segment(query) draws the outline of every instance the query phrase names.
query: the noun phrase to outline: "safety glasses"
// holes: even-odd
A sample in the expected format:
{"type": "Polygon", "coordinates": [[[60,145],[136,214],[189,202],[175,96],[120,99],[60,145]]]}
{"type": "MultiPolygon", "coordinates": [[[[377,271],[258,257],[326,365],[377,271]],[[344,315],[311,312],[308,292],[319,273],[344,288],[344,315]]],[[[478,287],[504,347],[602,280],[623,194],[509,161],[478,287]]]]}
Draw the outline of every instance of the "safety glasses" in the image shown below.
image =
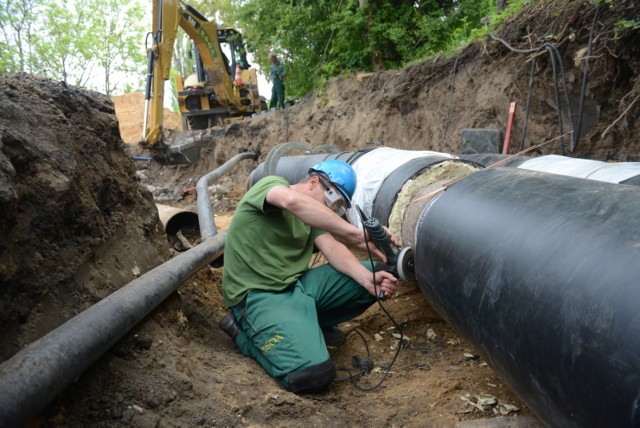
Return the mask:
{"type": "Polygon", "coordinates": [[[325,202],[328,207],[338,215],[341,217],[346,214],[346,202],[343,196],[338,191],[334,191],[331,187],[329,187],[322,178],[319,178],[319,181],[325,191],[324,196],[325,202]]]}

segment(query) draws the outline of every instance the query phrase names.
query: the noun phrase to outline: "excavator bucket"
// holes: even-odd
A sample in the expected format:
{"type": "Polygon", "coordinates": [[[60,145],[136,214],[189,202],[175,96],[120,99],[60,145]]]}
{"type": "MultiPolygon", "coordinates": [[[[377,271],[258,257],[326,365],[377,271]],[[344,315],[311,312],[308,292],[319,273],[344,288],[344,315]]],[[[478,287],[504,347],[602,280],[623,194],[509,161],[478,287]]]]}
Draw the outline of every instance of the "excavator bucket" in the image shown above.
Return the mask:
{"type": "Polygon", "coordinates": [[[149,148],[154,160],[159,163],[167,165],[190,164],[196,163],[200,158],[202,143],[197,141],[191,136],[186,135],[179,131],[171,130],[163,130],[163,138],[158,140],[155,145],[149,148]]]}

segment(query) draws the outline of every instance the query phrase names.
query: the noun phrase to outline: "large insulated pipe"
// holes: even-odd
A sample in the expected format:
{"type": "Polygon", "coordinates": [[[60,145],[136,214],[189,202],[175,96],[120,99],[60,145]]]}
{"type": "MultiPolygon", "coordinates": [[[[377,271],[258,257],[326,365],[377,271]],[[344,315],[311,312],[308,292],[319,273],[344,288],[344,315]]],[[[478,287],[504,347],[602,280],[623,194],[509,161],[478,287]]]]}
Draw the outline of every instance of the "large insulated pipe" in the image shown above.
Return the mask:
{"type": "MultiPolygon", "coordinates": [[[[429,167],[449,161],[476,165],[472,162],[462,161],[449,154],[427,151],[413,151],[401,150],[385,147],[376,147],[369,149],[353,152],[334,153],[325,155],[292,156],[279,158],[277,164],[269,169],[275,174],[283,177],[293,184],[307,176],[308,169],[314,165],[326,159],[336,159],[343,160],[352,165],[358,177],[358,185],[352,199],[353,204],[361,207],[367,216],[378,214],[382,217],[375,217],[384,225],[388,225],[388,216],[396,195],[406,180],[410,179],[429,167]],[[388,203],[384,212],[373,213],[373,202],[383,186],[384,197],[380,196],[378,207],[388,203]],[[403,176],[400,180],[392,179],[393,185],[384,183],[390,175],[396,177],[403,176]]],[[[247,187],[250,187],[267,174],[264,163],[258,166],[249,176],[247,187]]],[[[347,214],[347,218],[352,224],[360,225],[360,217],[353,207],[347,214]]],[[[438,177],[444,179],[445,175],[438,177]]]]}
{"type": "Polygon", "coordinates": [[[277,158],[275,164],[270,165],[269,171],[266,170],[267,166],[266,162],[260,164],[257,168],[252,171],[247,180],[247,188],[251,187],[260,179],[270,174],[281,176],[286,179],[289,183],[294,184],[307,176],[308,169],[325,160],[332,159],[340,159],[352,165],[368,150],[353,152],[345,152],[326,154],[316,154],[293,156],[289,156],[277,158]]]}
{"type": "Polygon", "coordinates": [[[416,231],[415,262],[419,285],[431,304],[461,335],[467,339],[546,425],[556,427],[640,427],[640,234],[640,188],[511,168],[488,168],[463,178],[432,198],[422,214],[416,231]]]}
{"type": "Polygon", "coordinates": [[[24,349],[0,365],[0,427],[12,427],[23,426],[79,376],[133,327],[142,320],[193,274],[219,257],[223,252],[226,234],[222,233],[206,240],[192,249],[181,254],[148,272],[73,318],[24,349]]]}
{"type": "Polygon", "coordinates": [[[548,155],[527,160],[519,165],[518,168],[542,172],[547,172],[551,173],[614,183],[634,184],[640,180],[640,162],[620,162],[612,163],[595,160],[573,158],[556,155],[548,155]]]}
{"type": "MultiPolygon", "coordinates": [[[[640,314],[640,225],[636,213],[640,211],[640,190],[632,187],[510,168],[492,168],[472,173],[461,171],[452,181],[433,171],[452,161],[437,162],[404,182],[400,177],[410,175],[402,165],[382,174],[382,184],[372,187],[363,199],[384,219],[387,205],[392,205],[389,224],[400,211],[403,242],[413,245],[420,257],[415,260],[421,288],[443,317],[474,345],[538,416],[550,426],[638,426],[640,391],[640,314]]],[[[299,159],[282,159],[285,175],[303,177],[309,165],[299,159]]],[[[374,152],[361,157],[353,168],[367,173],[363,165],[374,158],[374,152]]],[[[367,168],[381,168],[381,162],[372,162],[367,168]]],[[[359,186],[369,179],[358,174],[359,186]]],[[[520,158],[512,166],[523,163],[520,158]]]]}
{"type": "Polygon", "coordinates": [[[587,159],[574,158],[556,155],[549,155],[532,158],[529,157],[483,153],[483,154],[462,155],[459,157],[487,167],[499,166],[515,167],[528,170],[564,175],[614,183],[640,186],[640,162],[617,162],[613,163],[587,159]]]}

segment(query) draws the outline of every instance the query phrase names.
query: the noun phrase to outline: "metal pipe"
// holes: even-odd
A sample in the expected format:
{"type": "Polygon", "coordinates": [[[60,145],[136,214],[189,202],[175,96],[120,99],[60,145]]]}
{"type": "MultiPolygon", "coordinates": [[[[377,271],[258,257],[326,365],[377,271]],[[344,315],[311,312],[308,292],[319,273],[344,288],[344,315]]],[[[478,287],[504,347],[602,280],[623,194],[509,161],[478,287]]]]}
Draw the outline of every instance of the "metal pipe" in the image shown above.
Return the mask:
{"type": "Polygon", "coordinates": [[[200,178],[197,183],[196,188],[197,196],[198,218],[201,236],[203,240],[216,235],[217,231],[214,218],[213,209],[208,189],[209,183],[218,179],[229,171],[233,167],[241,161],[245,159],[257,159],[257,153],[246,152],[234,156],[217,169],[200,178]]]}
{"type": "Polygon", "coordinates": [[[0,365],[0,427],[23,426],[120,339],[198,270],[212,262],[222,254],[227,233],[221,233],[206,240],[194,248],[179,255],[145,274],[84,311],[24,349],[0,365]]]}
{"type": "Polygon", "coordinates": [[[511,168],[488,168],[463,178],[435,197],[422,213],[416,232],[415,262],[418,283],[432,305],[460,334],[468,340],[540,419],[550,426],[577,427],[640,427],[640,237],[640,188],[511,168]]]}

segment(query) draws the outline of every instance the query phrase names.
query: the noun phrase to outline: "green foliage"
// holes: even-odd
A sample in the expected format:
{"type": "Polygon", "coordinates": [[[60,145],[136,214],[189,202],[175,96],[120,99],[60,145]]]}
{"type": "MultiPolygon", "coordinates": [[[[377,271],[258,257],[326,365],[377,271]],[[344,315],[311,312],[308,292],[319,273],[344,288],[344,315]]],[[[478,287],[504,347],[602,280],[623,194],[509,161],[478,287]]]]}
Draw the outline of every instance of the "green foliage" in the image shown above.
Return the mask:
{"type": "Polygon", "coordinates": [[[269,70],[268,53],[274,50],[288,65],[287,96],[302,96],[313,88],[317,88],[330,78],[348,70],[368,71],[377,69],[396,68],[429,55],[451,49],[452,45],[468,39],[482,29],[481,18],[495,10],[495,0],[315,0],[223,0],[219,5],[220,16],[227,25],[237,27],[244,32],[245,38],[263,70],[269,70]]]}
{"type": "MultiPolygon", "coordinates": [[[[223,0],[216,3],[200,0],[192,3],[202,14],[242,31],[249,51],[268,77],[270,66],[268,55],[273,50],[287,67],[286,94],[289,99],[302,97],[312,89],[322,87],[330,78],[349,71],[367,71],[396,68],[432,55],[448,52],[487,32],[480,19],[489,15],[490,26],[495,26],[527,0],[512,0],[506,10],[498,13],[495,0],[223,0]]],[[[152,26],[144,18],[141,0],[122,2],[115,0],[0,0],[0,72],[24,71],[111,93],[142,87],[145,73],[144,33],[152,26]]],[[[185,77],[193,72],[193,59],[188,56],[190,39],[180,32],[175,46],[173,67],[185,77]]],[[[637,21],[621,20],[619,26],[627,28],[637,28],[637,21]]],[[[613,0],[599,0],[614,4],[613,0]]]]}
{"type": "Polygon", "coordinates": [[[113,0],[0,0],[0,72],[15,72],[22,71],[101,91],[109,95],[126,87],[140,90],[144,74],[144,54],[142,46],[143,34],[147,24],[144,20],[144,10],[139,0],[130,1],[125,3],[113,0]],[[135,72],[135,80],[131,79],[131,72],[135,72]]]}
{"type": "Polygon", "coordinates": [[[635,30],[640,29],[640,20],[621,20],[616,23],[616,26],[621,27],[619,28],[630,29],[635,30]]]}
{"type": "Polygon", "coordinates": [[[95,59],[104,79],[103,91],[108,95],[117,90],[122,86],[127,74],[139,72],[141,64],[145,63],[145,56],[141,48],[141,42],[146,24],[143,20],[144,16],[144,11],[140,3],[126,3],[116,0],[83,0],[83,5],[89,10],[94,12],[88,18],[86,24],[90,28],[79,37],[84,37],[83,44],[88,55],[87,59],[95,59]],[[99,14],[94,13],[99,10],[99,14]]]}
{"type": "Polygon", "coordinates": [[[0,0],[0,29],[3,40],[0,40],[0,72],[31,72],[30,47],[33,32],[32,30],[36,22],[36,16],[35,12],[41,4],[41,0],[0,0]]]}

